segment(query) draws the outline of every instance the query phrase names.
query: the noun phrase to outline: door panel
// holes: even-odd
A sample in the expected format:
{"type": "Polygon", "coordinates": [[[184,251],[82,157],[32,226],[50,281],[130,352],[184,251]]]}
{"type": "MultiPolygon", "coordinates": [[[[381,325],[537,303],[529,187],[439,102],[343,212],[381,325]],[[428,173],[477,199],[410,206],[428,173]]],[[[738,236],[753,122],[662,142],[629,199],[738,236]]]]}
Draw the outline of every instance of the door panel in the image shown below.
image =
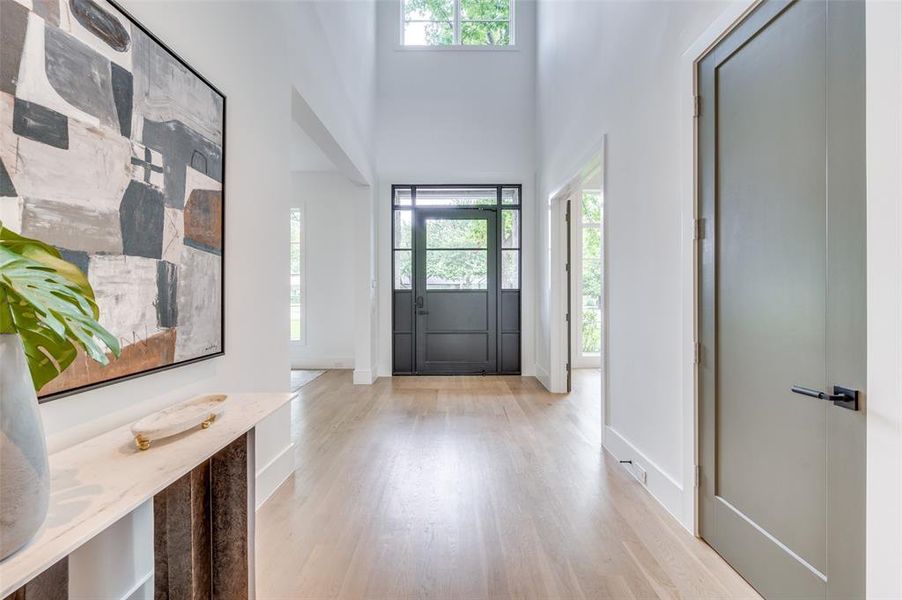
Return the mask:
{"type": "MultiPolygon", "coordinates": [[[[866,387],[866,241],[865,14],[864,2],[828,2],[828,99],[827,106],[828,166],[827,321],[827,386],[840,385],[864,391],[866,387]]],[[[827,566],[829,577],[828,596],[832,598],[863,598],[865,587],[866,423],[866,407],[862,411],[829,410],[827,435],[828,467],[828,496],[827,566]]]]}
{"type": "Polygon", "coordinates": [[[417,340],[416,351],[416,373],[472,373],[493,372],[497,370],[496,346],[497,302],[497,249],[496,212],[490,209],[422,209],[417,212],[414,239],[416,274],[416,292],[415,309],[417,340]]]}
{"type": "MultiPolygon", "coordinates": [[[[863,384],[863,328],[857,325],[864,309],[863,282],[836,292],[845,271],[863,272],[863,180],[849,171],[859,158],[844,149],[828,163],[828,120],[843,119],[844,133],[856,141],[864,126],[856,113],[851,125],[843,118],[860,100],[843,70],[857,68],[856,53],[837,42],[829,58],[844,69],[828,68],[828,29],[855,27],[859,2],[842,3],[843,16],[830,14],[824,1],[766,2],[760,6],[700,63],[699,170],[702,214],[710,224],[701,249],[701,333],[704,357],[700,369],[700,452],[703,474],[700,510],[702,536],[767,597],[821,597],[842,588],[846,596],[864,593],[856,572],[864,569],[828,559],[828,537],[831,556],[863,540],[862,506],[850,502],[864,492],[862,452],[835,459],[835,449],[861,445],[864,417],[820,399],[790,393],[793,384],[824,390],[828,382],[854,388],[863,384]],[[839,331],[855,339],[856,356],[826,350],[841,342],[839,331]],[[842,208],[834,211],[832,197],[842,189],[842,208]],[[836,105],[831,85],[849,97],[836,105]],[[853,518],[835,511],[831,502],[854,514],[853,518]],[[842,522],[845,539],[832,535],[842,522]]],[[[840,144],[840,135],[831,129],[831,149],[840,144]]],[[[837,38],[856,49],[856,36],[837,38]]]]}
{"type": "Polygon", "coordinates": [[[430,331],[452,330],[457,331],[487,331],[489,315],[487,292],[483,291],[445,291],[428,294],[429,309],[425,320],[430,331]]]}

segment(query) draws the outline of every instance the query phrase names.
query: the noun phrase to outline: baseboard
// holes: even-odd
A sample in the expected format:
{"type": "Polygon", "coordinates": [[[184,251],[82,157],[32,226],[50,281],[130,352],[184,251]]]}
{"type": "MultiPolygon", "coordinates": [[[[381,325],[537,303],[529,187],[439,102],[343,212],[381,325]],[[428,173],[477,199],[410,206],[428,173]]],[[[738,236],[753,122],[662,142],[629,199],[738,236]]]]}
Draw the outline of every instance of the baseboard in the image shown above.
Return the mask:
{"type": "Polygon", "coordinates": [[[543,368],[537,364],[535,366],[535,376],[538,381],[547,389],[545,390],[551,391],[551,379],[549,373],[543,368]]]}
{"type": "Polygon", "coordinates": [[[354,358],[343,356],[319,356],[317,357],[294,357],[291,361],[291,369],[298,369],[325,370],[332,369],[354,369],[354,358]]]}
{"type": "Polygon", "coordinates": [[[358,385],[369,385],[373,383],[377,379],[375,378],[372,370],[355,369],[353,372],[353,384],[358,385]]]}
{"type": "MultiPolygon", "coordinates": [[[[631,460],[633,465],[638,466],[645,470],[647,479],[644,486],[655,499],[685,528],[692,532],[692,523],[685,523],[682,517],[683,497],[683,488],[678,482],[665,472],[620,434],[610,426],[606,426],[604,431],[603,446],[616,460],[631,460]]],[[[636,472],[627,465],[622,465],[636,476],[636,472]]]]}
{"type": "Polygon", "coordinates": [[[272,459],[265,465],[256,471],[256,509],[260,508],[269,498],[288,478],[294,472],[293,453],[293,443],[289,443],[272,459]]]}

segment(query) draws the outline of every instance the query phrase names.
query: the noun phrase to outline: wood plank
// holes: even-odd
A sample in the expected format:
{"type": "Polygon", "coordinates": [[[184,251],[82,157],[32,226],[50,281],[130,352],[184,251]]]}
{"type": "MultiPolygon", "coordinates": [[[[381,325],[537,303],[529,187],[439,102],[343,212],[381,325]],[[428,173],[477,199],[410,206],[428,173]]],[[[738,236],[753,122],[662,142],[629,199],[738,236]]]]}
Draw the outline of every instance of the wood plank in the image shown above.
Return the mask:
{"type": "Polygon", "coordinates": [[[532,377],[401,377],[379,380],[372,386],[353,386],[349,372],[330,371],[302,388],[291,409],[296,472],[257,513],[257,577],[259,598],[570,598],[757,598],[756,593],[705,544],[684,530],[621,466],[601,449],[600,372],[577,370],[571,395],[550,394],[532,377]]]}

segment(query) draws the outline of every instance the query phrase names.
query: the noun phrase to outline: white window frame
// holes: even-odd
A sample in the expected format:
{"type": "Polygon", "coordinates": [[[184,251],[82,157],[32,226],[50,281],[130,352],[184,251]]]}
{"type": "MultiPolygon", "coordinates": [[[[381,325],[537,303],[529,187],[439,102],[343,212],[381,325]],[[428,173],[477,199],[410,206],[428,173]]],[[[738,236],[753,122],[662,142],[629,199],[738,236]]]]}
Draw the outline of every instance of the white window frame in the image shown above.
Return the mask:
{"type": "MultiPolygon", "coordinates": [[[[289,235],[289,252],[293,246],[297,246],[299,251],[300,272],[297,274],[299,278],[299,305],[291,305],[291,277],[295,275],[291,270],[290,257],[289,261],[289,341],[294,346],[306,346],[306,334],[307,330],[306,321],[306,258],[305,212],[303,206],[289,208],[289,216],[297,212],[299,218],[299,234],[297,242],[293,242],[289,235]],[[291,322],[291,309],[295,306],[299,306],[300,318],[300,335],[296,339],[292,337],[290,326],[291,322]]],[[[289,227],[291,227],[292,218],[289,218],[289,227]]]]}
{"type": "MultiPolygon", "coordinates": [[[[482,51],[486,50],[497,51],[512,50],[516,48],[516,18],[515,14],[516,0],[509,0],[509,19],[507,20],[509,28],[509,43],[504,45],[474,44],[462,44],[460,40],[461,18],[460,0],[453,0],[454,5],[453,28],[453,40],[451,44],[441,44],[431,45],[427,44],[409,45],[405,43],[405,25],[407,21],[405,17],[405,5],[408,0],[399,0],[399,49],[412,50],[460,50],[469,51],[473,50],[482,51]]],[[[435,22],[430,20],[412,22],[435,22]]]]}

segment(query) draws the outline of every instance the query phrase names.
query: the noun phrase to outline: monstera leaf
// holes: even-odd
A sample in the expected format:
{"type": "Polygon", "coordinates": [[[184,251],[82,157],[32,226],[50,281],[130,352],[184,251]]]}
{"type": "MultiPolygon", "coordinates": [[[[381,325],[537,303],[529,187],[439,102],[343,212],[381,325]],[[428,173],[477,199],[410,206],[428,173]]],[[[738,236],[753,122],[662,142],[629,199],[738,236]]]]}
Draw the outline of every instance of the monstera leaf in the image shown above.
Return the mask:
{"type": "Polygon", "coordinates": [[[20,236],[5,228],[0,224],[0,333],[17,333],[21,338],[35,388],[39,390],[65,370],[76,358],[78,345],[94,360],[105,365],[109,362],[107,351],[119,356],[120,348],[117,339],[98,323],[99,311],[94,299],[94,293],[85,275],[75,266],[64,260],[56,249],[42,242],[20,236]]]}

